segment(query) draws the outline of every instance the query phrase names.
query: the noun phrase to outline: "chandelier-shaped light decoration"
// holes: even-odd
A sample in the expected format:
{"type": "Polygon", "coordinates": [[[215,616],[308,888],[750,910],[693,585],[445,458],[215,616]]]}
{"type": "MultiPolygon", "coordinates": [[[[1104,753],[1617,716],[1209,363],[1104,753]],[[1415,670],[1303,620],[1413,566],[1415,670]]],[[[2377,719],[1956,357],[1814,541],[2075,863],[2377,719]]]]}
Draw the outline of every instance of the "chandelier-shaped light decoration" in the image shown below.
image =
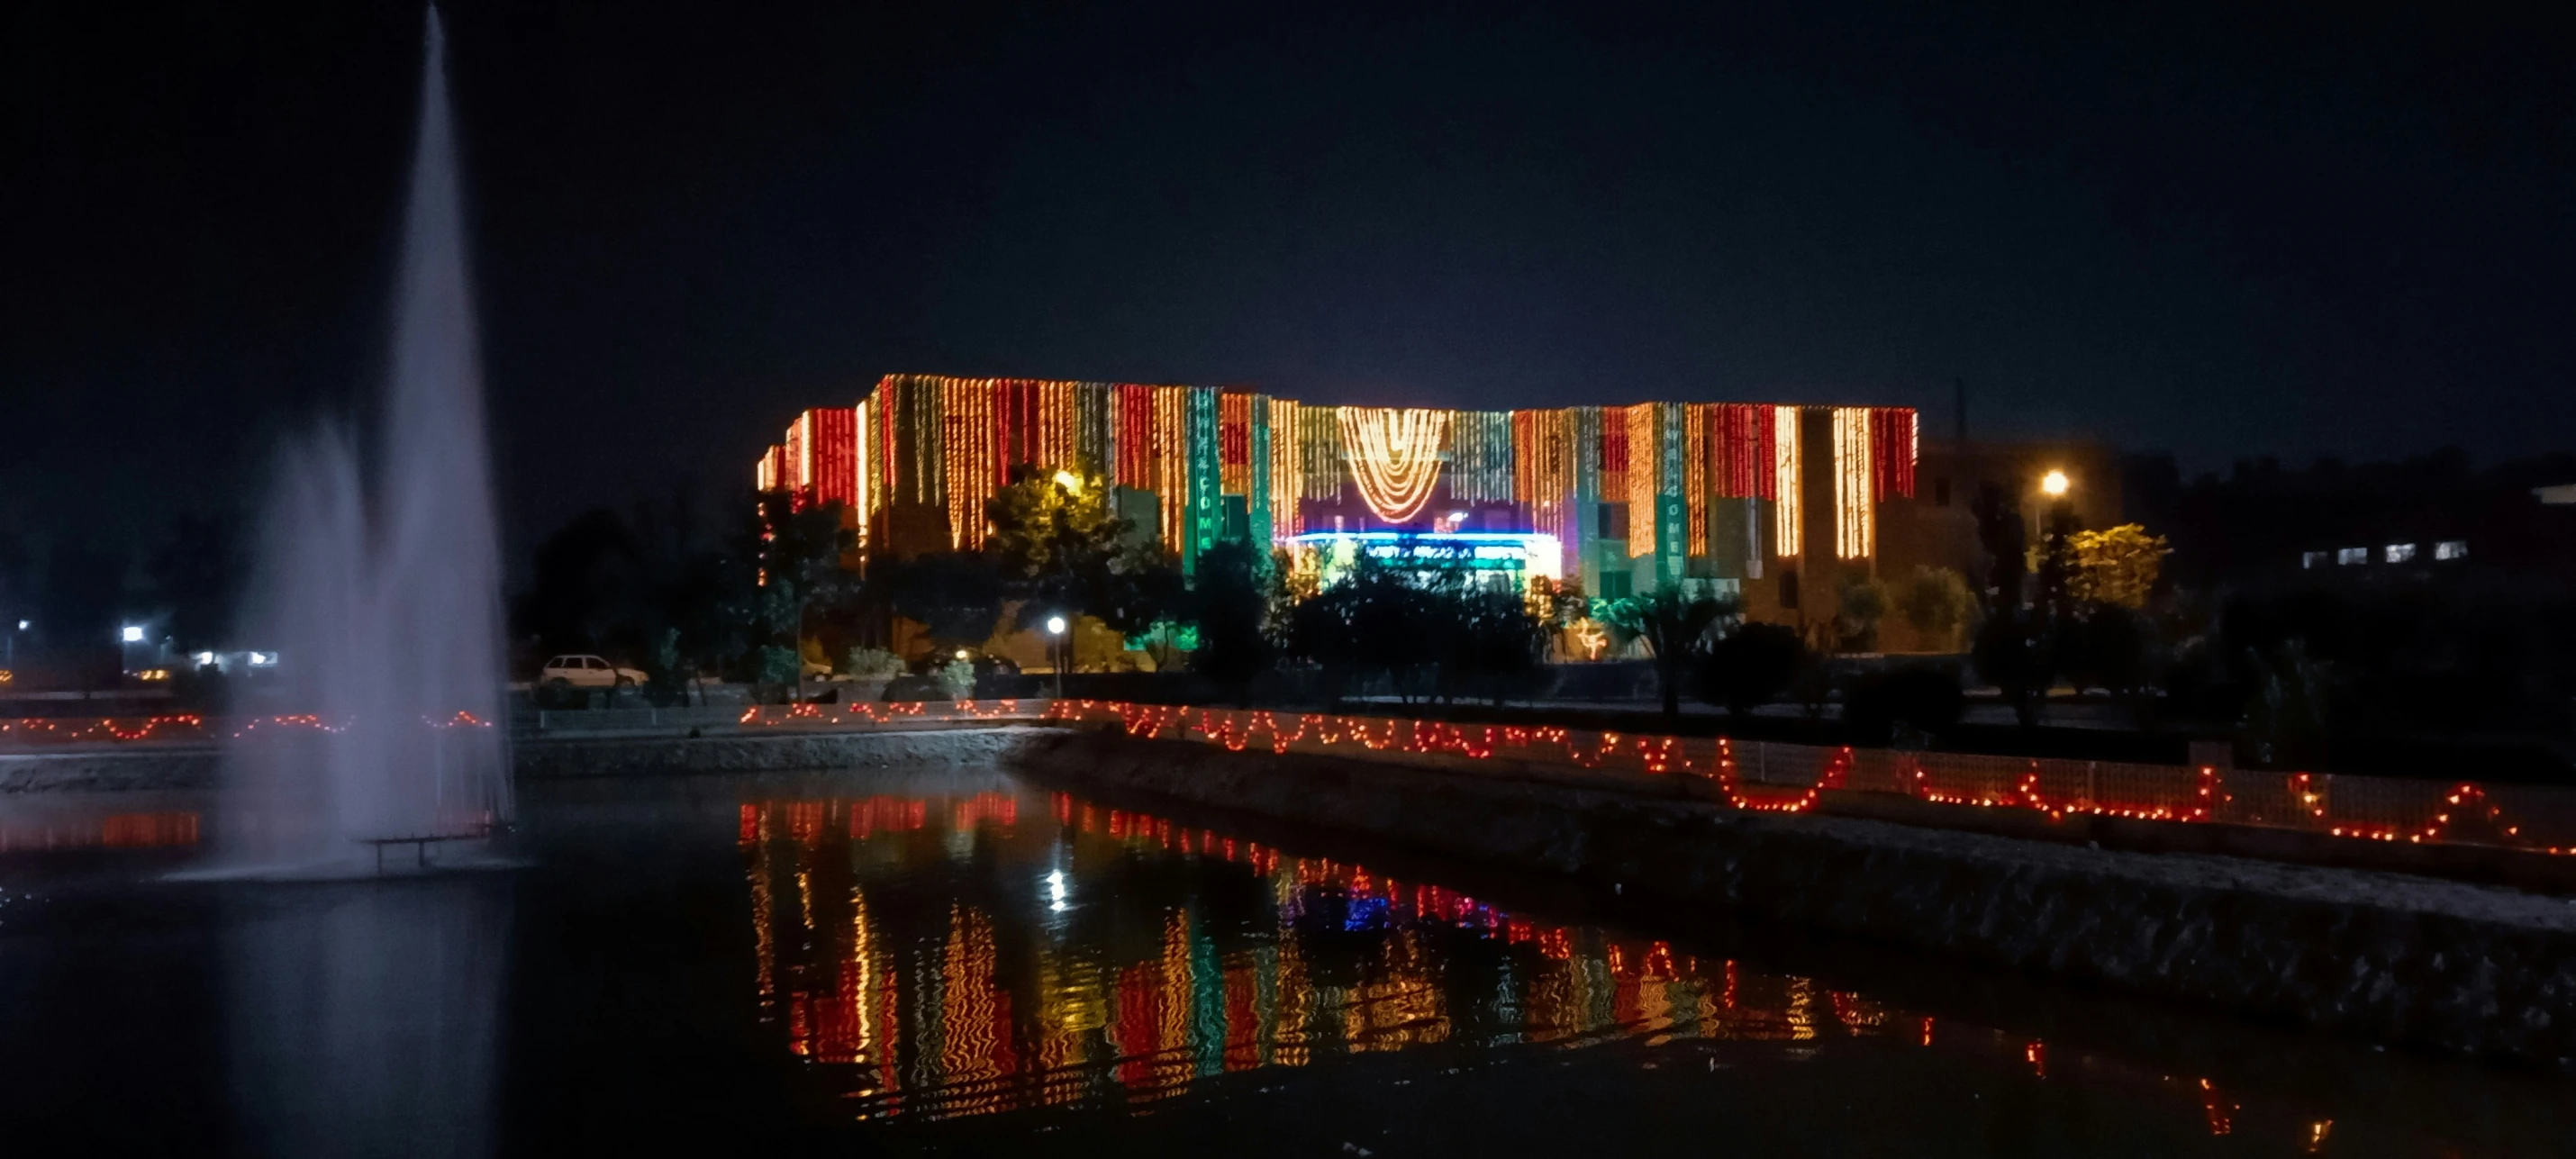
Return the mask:
{"type": "Polygon", "coordinates": [[[1403,523],[1417,514],[1430,499],[1439,476],[1450,413],[1442,410],[1339,407],[1343,451],[1364,502],[1375,515],[1390,523],[1403,523]]]}

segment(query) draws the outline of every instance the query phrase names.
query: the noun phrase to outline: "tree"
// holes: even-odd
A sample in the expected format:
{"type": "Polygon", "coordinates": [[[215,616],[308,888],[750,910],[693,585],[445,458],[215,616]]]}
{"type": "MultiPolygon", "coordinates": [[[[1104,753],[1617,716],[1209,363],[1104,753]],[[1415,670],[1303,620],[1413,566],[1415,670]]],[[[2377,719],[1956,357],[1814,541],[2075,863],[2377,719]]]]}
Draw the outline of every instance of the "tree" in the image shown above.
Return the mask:
{"type": "Polygon", "coordinates": [[[1200,553],[1192,602],[1198,633],[1198,648],[1192,659],[1192,669],[1206,676],[1242,703],[1253,680],[1273,665],[1275,651],[1265,629],[1269,611],[1260,553],[1245,540],[1226,540],[1200,553]]]}
{"type": "Polygon", "coordinates": [[[2147,534],[2141,524],[2122,524],[2100,532],[2076,531],[2069,539],[2073,560],[2070,588],[2072,596],[2080,601],[2135,610],[2144,609],[2157,581],[2163,557],[2171,552],[2164,537],[2147,534]]]}
{"type": "Polygon", "coordinates": [[[787,681],[801,684],[803,666],[797,661],[810,612],[837,605],[856,594],[856,576],[843,567],[843,558],[855,548],[855,531],[843,524],[843,506],[837,502],[800,507],[791,491],[758,492],[734,535],[731,549],[734,590],[728,604],[732,618],[740,627],[754,681],[777,684],[781,668],[792,670],[787,681]]]}
{"type": "Polygon", "coordinates": [[[1797,631],[1789,626],[1755,622],[1739,623],[1705,649],[1699,661],[1699,686],[1703,699],[1726,708],[1732,716],[1741,719],[1760,706],[1779,698],[1812,660],[1797,631]]]}
{"type": "Polygon", "coordinates": [[[1993,483],[1984,483],[1971,503],[1981,549],[1990,563],[1983,595],[1990,615],[2000,614],[2021,607],[2023,580],[2027,573],[2026,534],[2017,498],[1993,483]]]}
{"type": "Polygon", "coordinates": [[[1975,597],[1962,576],[1953,569],[1918,564],[1904,580],[1896,600],[1908,624],[1916,633],[1919,640],[1938,651],[1957,647],[1959,630],[1972,619],[1976,606],[1975,597]]]}
{"type": "MultiPolygon", "coordinates": [[[[2052,681],[2044,618],[2025,609],[2022,590],[2028,570],[2027,537],[2017,498],[1994,483],[1983,484],[1972,504],[1981,546],[1989,560],[1985,618],[1971,650],[1980,676],[2002,690],[2025,728],[2037,725],[2040,699],[2052,681]]],[[[2062,600],[2065,556],[2061,546],[2052,575],[2043,577],[2043,592],[2057,580],[2056,598],[2062,600]]]]}
{"type": "Polygon", "coordinates": [[[985,550],[1004,582],[1007,596],[1021,601],[1023,627],[1033,626],[1055,611],[1099,613],[1091,605],[1110,585],[1110,574],[1132,551],[1133,524],[1110,511],[1108,488],[1101,479],[1023,465],[1013,470],[1012,481],[987,501],[985,511],[990,527],[985,550]]]}
{"type": "Polygon", "coordinates": [[[1172,662],[1172,628],[1194,614],[1187,581],[1176,556],[1133,546],[1112,559],[1107,567],[1093,579],[1081,606],[1111,630],[1131,641],[1144,638],[1160,650],[1153,657],[1158,670],[1167,670],[1172,662]]]}
{"type": "Polygon", "coordinates": [[[1666,585],[1648,594],[1610,602],[1604,620],[1625,637],[1644,641],[1651,652],[1666,718],[1678,717],[1682,683],[1704,635],[1719,621],[1737,613],[1735,602],[1687,592],[1682,585],[1666,585]]]}
{"type": "Polygon", "coordinates": [[[1876,652],[1878,631],[1891,603],[1886,586],[1875,577],[1856,569],[1843,572],[1838,582],[1835,624],[1844,651],[1876,652]]]}
{"type": "Polygon", "coordinates": [[[1972,659],[1981,678],[2001,689],[2023,727],[2034,727],[2038,724],[2039,698],[2054,681],[2050,647],[2037,615],[2031,610],[2017,607],[1986,617],[1972,646],[1972,659]]]}
{"type": "Polygon", "coordinates": [[[2327,716],[2328,680],[2323,666],[2310,657],[2303,640],[2291,639],[2264,655],[2249,651],[2245,658],[2255,673],[2255,687],[2246,724],[2257,762],[2278,767],[2310,767],[2323,756],[2329,721],[2327,716]]]}
{"type": "Polygon", "coordinates": [[[1483,695],[1499,706],[1508,696],[1533,690],[1545,672],[1545,652],[1551,623],[1542,610],[1553,613],[1552,600],[1545,603],[1514,591],[1483,586],[1467,586],[1457,593],[1452,617],[1455,625],[1443,663],[1444,683],[1460,695],[1483,695]]]}

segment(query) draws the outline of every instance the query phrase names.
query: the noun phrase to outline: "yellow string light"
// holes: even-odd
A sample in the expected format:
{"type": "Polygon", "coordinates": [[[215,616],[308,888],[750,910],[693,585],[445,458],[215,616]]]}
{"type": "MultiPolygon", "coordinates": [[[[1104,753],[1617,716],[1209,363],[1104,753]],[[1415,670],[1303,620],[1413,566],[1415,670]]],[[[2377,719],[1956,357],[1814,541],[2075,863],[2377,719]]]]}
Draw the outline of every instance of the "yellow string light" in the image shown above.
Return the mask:
{"type": "Polygon", "coordinates": [[[1775,554],[1784,558],[1795,558],[1802,553],[1800,481],[1802,477],[1799,429],[1800,409],[1793,406],[1773,407],[1775,438],[1774,472],[1775,478],[1775,554]]]}
{"type": "Polygon", "coordinates": [[[1275,539],[1283,539],[1302,533],[1303,529],[1300,501],[1303,497],[1299,405],[1295,400],[1272,398],[1267,400],[1267,422],[1270,433],[1270,461],[1267,467],[1269,473],[1272,532],[1275,539]]]}
{"type": "Polygon", "coordinates": [[[1342,448],[1364,502],[1372,512],[1389,523],[1401,523],[1417,515],[1430,498],[1439,475],[1449,412],[1441,410],[1343,407],[1340,412],[1342,448]]]}
{"type": "Polygon", "coordinates": [[[1836,548],[1839,559],[1868,559],[1875,551],[1872,507],[1874,496],[1873,460],[1867,408],[1839,407],[1832,411],[1836,481],[1836,548]]]}
{"type": "Polygon", "coordinates": [[[1656,428],[1655,404],[1645,403],[1625,408],[1627,468],[1625,473],[1627,488],[1629,554],[1632,558],[1653,555],[1656,547],[1657,497],[1659,490],[1659,445],[1656,428]]]}

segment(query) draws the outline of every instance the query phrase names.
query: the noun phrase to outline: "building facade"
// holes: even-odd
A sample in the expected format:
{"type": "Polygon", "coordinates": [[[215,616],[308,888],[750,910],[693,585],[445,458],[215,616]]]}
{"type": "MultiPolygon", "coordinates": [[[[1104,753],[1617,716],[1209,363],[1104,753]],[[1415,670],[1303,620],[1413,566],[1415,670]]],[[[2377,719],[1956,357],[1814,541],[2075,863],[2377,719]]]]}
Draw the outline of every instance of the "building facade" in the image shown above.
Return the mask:
{"type": "Polygon", "coordinates": [[[1916,414],[1908,408],[1669,402],[1502,411],[1317,406],[1248,391],[1208,387],[887,375],[854,404],[804,411],[757,463],[758,486],[846,506],[866,553],[910,554],[979,548],[986,533],[984,505],[1018,467],[1070,471],[1113,488],[1115,508],[1191,568],[1201,550],[1232,537],[1307,547],[1332,534],[1517,542],[1533,573],[1578,580],[1590,595],[1622,596],[1692,579],[1741,592],[1749,605],[1797,608],[1800,573],[1811,588],[1836,569],[1875,569],[1881,507],[1915,496],[1916,414]]]}

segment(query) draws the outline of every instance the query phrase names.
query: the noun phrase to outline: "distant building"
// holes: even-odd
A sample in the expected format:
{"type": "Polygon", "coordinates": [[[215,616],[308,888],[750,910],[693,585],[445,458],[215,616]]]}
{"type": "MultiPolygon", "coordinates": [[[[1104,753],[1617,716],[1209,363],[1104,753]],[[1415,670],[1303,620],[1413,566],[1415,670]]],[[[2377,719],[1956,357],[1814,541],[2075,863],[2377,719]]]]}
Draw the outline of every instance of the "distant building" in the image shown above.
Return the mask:
{"type": "Polygon", "coordinates": [[[2448,451],[2397,463],[2351,465],[2328,459],[2305,469],[2288,469],[2271,459],[2240,462],[2228,476],[2205,476],[2182,488],[2175,512],[2174,553],[2168,569],[2178,581],[2198,585],[2281,583],[2340,585],[2438,581],[2458,576],[2519,577],[2576,583],[2576,502],[2557,497],[2575,494],[2576,460],[2565,456],[2472,469],[2463,453],[2448,451]]]}
{"type": "Polygon", "coordinates": [[[1525,582],[1533,576],[1571,578],[1594,596],[1622,596],[1683,582],[1741,594],[1755,614],[1801,617],[1843,572],[1878,569],[1884,513],[1918,503],[1915,413],[1910,408],[1665,402],[1505,411],[1316,406],[1248,391],[1205,387],[888,375],[855,404],[805,411],[757,462],[759,486],[847,506],[867,554],[904,555],[979,547],[986,533],[983,506],[1018,466],[1095,477],[1111,488],[1115,506],[1190,568],[1201,551],[1227,538],[1323,551],[1340,535],[1356,550],[1432,552],[1525,582]]]}

